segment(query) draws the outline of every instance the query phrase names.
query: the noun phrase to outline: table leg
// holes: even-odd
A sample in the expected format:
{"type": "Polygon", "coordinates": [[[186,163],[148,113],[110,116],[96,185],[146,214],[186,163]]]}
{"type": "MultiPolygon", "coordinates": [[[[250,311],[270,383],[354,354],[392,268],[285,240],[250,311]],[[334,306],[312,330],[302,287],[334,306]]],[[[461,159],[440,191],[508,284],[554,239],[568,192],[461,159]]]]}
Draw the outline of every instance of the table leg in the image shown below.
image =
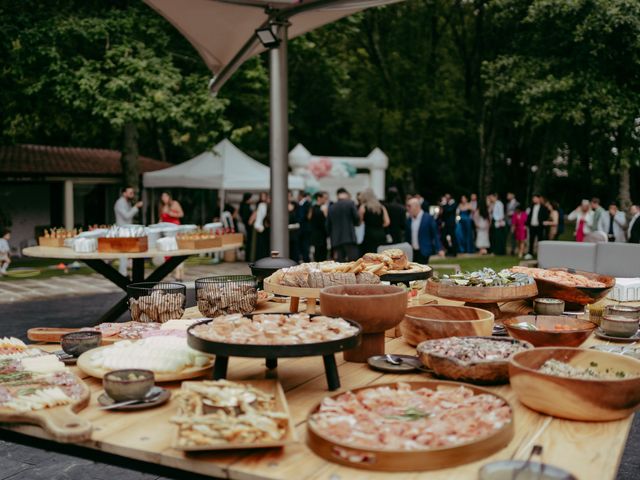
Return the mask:
{"type": "Polygon", "coordinates": [[[277,368],[278,363],[278,359],[276,358],[266,358],[266,367],[271,370],[277,368]]]}
{"type": "Polygon", "coordinates": [[[332,353],[328,355],[324,355],[323,358],[328,388],[331,392],[340,388],[340,380],[339,376],[336,362],[335,357],[332,353]]]}
{"type": "Polygon", "coordinates": [[[213,379],[217,380],[226,378],[227,374],[228,365],[229,357],[217,355],[214,362],[213,379]]]}
{"type": "Polygon", "coordinates": [[[290,313],[298,313],[299,305],[299,297],[290,297],[290,313]]]}
{"type": "Polygon", "coordinates": [[[144,281],[144,266],[145,258],[133,258],[132,261],[132,283],[138,283],[144,281]]]}
{"type": "Polygon", "coordinates": [[[103,276],[126,292],[127,285],[131,282],[129,278],[120,274],[119,272],[106,262],[102,260],[89,259],[84,261],[85,263],[95,271],[103,276]]]}
{"type": "Polygon", "coordinates": [[[178,266],[188,258],[188,256],[175,256],[169,258],[161,265],[148,276],[144,281],[151,282],[156,282],[162,280],[168,275],[178,266]]]}

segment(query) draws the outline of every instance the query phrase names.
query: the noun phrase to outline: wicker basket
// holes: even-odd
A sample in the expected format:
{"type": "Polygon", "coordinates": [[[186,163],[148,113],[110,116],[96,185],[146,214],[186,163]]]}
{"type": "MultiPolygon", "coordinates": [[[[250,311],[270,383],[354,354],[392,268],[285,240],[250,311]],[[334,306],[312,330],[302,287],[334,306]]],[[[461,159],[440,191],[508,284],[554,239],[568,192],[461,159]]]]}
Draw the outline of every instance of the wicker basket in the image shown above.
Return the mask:
{"type": "Polygon", "coordinates": [[[133,321],[146,322],[156,322],[163,323],[171,319],[178,319],[182,317],[186,306],[186,286],[180,283],[160,282],[142,282],[128,285],[127,289],[130,314],[133,321]]]}
{"type": "Polygon", "coordinates": [[[241,275],[239,276],[219,276],[200,278],[195,281],[196,297],[198,308],[202,315],[211,318],[227,314],[245,314],[253,312],[257,303],[257,285],[255,276],[241,275]]]}

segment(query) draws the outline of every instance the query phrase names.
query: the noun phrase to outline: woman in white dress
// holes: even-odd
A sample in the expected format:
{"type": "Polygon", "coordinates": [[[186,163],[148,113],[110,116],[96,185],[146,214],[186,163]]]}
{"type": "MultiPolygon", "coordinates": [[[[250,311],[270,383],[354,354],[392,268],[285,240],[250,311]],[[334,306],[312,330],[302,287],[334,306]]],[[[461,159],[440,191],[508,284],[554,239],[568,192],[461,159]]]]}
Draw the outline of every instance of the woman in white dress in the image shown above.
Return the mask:
{"type": "Polygon", "coordinates": [[[475,245],[481,255],[486,255],[490,246],[490,239],[489,235],[490,227],[490,222],[488,210],[486,205],[484,202],[480,202],[478,208],[473,215],[473,219],[476,231],[476,238],[475,245]]]}

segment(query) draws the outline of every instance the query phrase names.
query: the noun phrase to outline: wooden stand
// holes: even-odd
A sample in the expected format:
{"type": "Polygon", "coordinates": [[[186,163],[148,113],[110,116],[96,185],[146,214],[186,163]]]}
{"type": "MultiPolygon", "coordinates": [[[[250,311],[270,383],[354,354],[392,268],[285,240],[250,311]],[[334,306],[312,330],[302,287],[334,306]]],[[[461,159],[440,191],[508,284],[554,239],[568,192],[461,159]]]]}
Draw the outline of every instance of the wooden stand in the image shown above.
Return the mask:
{"type": "Polygon", "coordinates": [[[346,362],[366,363],[369,357],[377,355],[385,355],[385,332],[381,332],[379,333],[362,333],[362,341],[359,347],[345,351],[343,355],[346,362]]]}
{"type": "Polygon", "coordinates": [[[264,279],[264,290],[267,292],[290,297],[290,313],[298,313],[299,309],[299,302],[300,298],[306,298],[307,302],[306,313],[311,314],[315,314],[317,310],[317,301],[320,296],[320,289],[283,286],[271,282],[269,278],[264,279]]]}

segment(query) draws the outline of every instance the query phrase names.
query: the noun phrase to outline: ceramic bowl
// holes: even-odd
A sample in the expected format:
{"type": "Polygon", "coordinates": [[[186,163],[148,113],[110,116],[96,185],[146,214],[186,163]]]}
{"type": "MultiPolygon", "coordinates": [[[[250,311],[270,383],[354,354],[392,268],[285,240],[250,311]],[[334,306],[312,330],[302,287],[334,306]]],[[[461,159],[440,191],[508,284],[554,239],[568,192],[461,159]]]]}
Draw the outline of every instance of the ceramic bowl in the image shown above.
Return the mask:
{"type": "Polygon", "coordinates": [[[522,340],[529,342],[536,347],[553,346],[559,346],[576,347],[585,342],[597,326],[596,324],[589,321],[582,320],[569,316],[524,315],[505,320],[504,324],[510,336],[522,340]],[[535,327],[535,330],[519,326],[519,324],[529,324],[535,327]]]}
{"type": "Polygon", "coordinates": [[[79,357],[83,353],[89,350],[96,348],[100,345],[102,338],[101,333],[96,331],[80,331],[65,334],[61,336],[61,347],[64,352],[75,357],[79,357]]]}
{"type": "Polygon", "coordinates": [[[342,285],[323,288],[320,292],[320,305],[322,314],[332,317],[340,317],[354,321],[361,325],[364,334],[379,333],[397,326],[403,318],[407,307],[407,292],[400,287],[387,285],[342,285]]]}
{"type": "Polygon", "coordinates": [[[117,402],[133,400],[142,400],[153,387],[155,382],[154,374],[151,370],[133,369],[123,369],[109,372],[103,376],[103,387],[108,396],[117,402]]]}
{"type": "Polygon", "coordinates": [[[494,315],[489,311],[473,307],[457,306],[434,305],[432,306],[418,306],[408,307],[400,328],[405,341],[409,344],[415,346],[426,340],[458,336],[491,336],[494,323],[494,315]]]}
{"type": "Polygon", "coordinates": [[[522,351],[511,357],[509,368],[510,384],[521,403],[534,410],[557,417],[581,421],[607,421],[625,418],[640,408],[640,361],[630,357],[591,349],[546,347],[522,351]],[[595,379],[570,378],[552,375],[538,371],[547,360],[556,360],[581,369],[591,368],[601,372],[620,372],[625,375],[619,378],[595,379]]]}
{"type": "Polygon", "coordinates": [[[638,331],[639,323],[638,319],[630,318],[619,315],[604,315],[599,326],[608,336],[623,337],[627,338],[634,335],[638,331]]]}
{"type": "Polygon", "coordinates": [[[565,309],[565,301],[553,298],[538,298],[534,300],[534,310],[536,314],[541,315],[562,315],[565,309]]]}
{"type": "Polygon", "coordinates": [[[626,317],[632,319],[640,320],[640,307],[636,307],[628,305],[606,305],[604,312],[605,315],[612,315],[626,317]]]}
{"type": "Polygon", "coordinates": [[[578,480],[575,476],[568,472],[555,466],[533,462],[529,462],[522,460],[505,460],[491,463],[482,467],[479,472],[479,480],[513,480],[514,478],[518,480],[578,480]]]}

